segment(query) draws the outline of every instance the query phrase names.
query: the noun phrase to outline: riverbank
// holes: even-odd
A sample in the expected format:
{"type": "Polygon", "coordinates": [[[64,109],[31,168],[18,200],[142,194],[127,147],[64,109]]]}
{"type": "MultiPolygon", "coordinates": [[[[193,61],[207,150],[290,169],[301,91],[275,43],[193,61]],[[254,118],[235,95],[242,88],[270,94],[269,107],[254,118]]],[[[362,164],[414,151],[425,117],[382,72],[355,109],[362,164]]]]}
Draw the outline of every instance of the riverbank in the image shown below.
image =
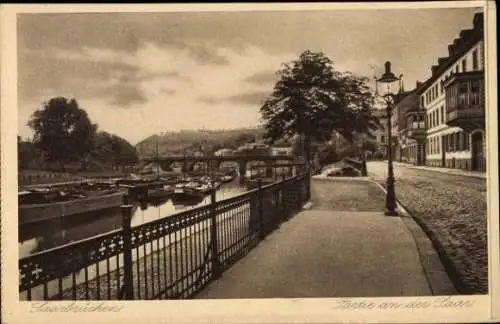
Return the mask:
{"type": "Polygon", "coordinates": [[[61,172],[45,170],[35,170],[20,170],[18,173],[18,186],[26,187],[27,186],[50,184],[65,183],[74,183],[83,181],[90,178],[108,178],[126,176],[126,173],[109,171],[89,171],[67,172],[61,172]]]}

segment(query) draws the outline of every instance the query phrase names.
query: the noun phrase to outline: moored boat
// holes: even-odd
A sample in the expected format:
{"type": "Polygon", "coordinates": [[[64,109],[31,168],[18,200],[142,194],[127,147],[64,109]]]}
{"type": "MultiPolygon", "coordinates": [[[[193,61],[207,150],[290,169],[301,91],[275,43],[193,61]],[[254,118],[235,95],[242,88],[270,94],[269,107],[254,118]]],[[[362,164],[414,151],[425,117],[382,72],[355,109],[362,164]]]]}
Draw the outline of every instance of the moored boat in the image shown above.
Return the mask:
{"type": "Polygon", "coordinates": [[[174,188],[168,185],[166,185],[162,188],[160,188],[148,189],[148,194],[146,195],[150,198],[157,199],[165,198],[169,197],[174,194],[174,188]]]}
{"type": "Polygon", "coordinates": [[[62,218],[79,214],[121,206],[123,198],[123,192],[116,191],[111,193],[99,194],[91,196],[85,196],[81,194],[65,194],[67,195],[56,194],[58,198],[53,198],[47,199],[48,195],[41,200],[32,199],[34,197],[31,193],[23,192],[19,192],[19,225],[29,224],[52,219],[62,218]]]}

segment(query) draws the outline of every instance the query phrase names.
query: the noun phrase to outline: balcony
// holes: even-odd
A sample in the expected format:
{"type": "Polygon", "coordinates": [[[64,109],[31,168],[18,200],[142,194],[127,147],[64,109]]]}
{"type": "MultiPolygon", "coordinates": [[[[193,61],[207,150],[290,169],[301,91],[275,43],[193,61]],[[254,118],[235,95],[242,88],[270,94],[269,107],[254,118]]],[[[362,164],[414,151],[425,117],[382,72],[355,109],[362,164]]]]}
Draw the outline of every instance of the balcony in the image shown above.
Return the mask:
{"type": "Polygon", "coordinates": [[[450,126],[459,127],[463,129],[468,132],[478,128],[484,129],[485,125],[485,114],[484,109],[478,108],[470,108],[472,107],[463,108],[461,107],[455,110],[448,111],[446,117],[446,123],[450,126]]]}
{"type": "Polygon", "coordinates": [[[407,131],[407,136],[410,138],[418,141],[423,140],[426,138],[426,129],[424,128],[409,128],[407,131]]]}
{"type": "Polygon", "coordinates": [[[411,111],[407,112],[406,116],[407,130],[407,137],[415,140],[420,141],[425,140],[426,136],[426,130],[427,130],[425,122],[425,112],[422,110],[417,110],[415,111],[411,111]]]}
{"type": "Polygon", "coordinates": [[[446,118],[446,124],[455,127],[459,127],[468,132],[478,128],[484,129],[485,125],[485,108],[484,74],[481,70],[477,72],[468,72],[456,74],[445,80],[444,84],[446,91],[446,105],[447,109],[446,118]]]}

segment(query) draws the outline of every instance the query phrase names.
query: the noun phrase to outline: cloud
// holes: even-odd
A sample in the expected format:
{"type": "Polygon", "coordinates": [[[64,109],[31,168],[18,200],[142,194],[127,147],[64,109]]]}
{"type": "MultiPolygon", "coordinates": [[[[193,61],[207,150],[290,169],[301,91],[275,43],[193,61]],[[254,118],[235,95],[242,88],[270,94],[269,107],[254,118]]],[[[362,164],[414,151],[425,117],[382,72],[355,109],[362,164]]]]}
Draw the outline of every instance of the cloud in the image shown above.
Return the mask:
{"type": "Polygon", "coordinates": [[[139,104],[146,103],[148,100],[146,96],[142,90],[138,87],[134,85],[130,84],[118,84],[110,87],[104,90],[110,98],[110,103],[115,106],[120,107],[129,107],[135,104],[139,104]]]}
{"type": "Polygon", "coordinates": [[[19,62],[20,118],[19,124],[23,136],[30,136],[25,127],[26,119],[33,111],[36,105],[55,96],[63,96],[77,99],[88,113],[91,120],[99,125],[100,129],[115,133],[134,143],[153,133],[162,131],[204,127],[208,128],[249,127],[259,122],[259,107],[272,89],[272,83],[265,83],[265,74],[272,75],[271,71],[279,69],[281,63],[290,59],[293,55],[277,55],[269,53],[262,48],[241,43],[237,49],[217,45],[212,42],[202,42],[197,46],[187,43],[183,45],[169,46],[146,42],[133,51],[85,46],[71,49],[54,46],[37,49],[26,49],[19,62]]]}
{"type": "Polygon", "coordinates": [[[198,99],[201,102],[209,105],[213,105],[216,104],[221,101],[221,100],[211,96],[199,96],[198,99]]]}
{"type": "Polygon", "coordinates": [[[197,43],[199,44],[187,45],[186,47],[190,54],[192,58],[193,58],[202,64],[222,65],[226,65],[230,63],[227,58],[219,54],[217,50],[202,43],[197,43]]]}
{"type": "Polygon", "coordinates": [[[161,93],[169,95],[172,95],[176,93],[176,91],[172,89],[165,88],[161,88],[160,91],[161,93]]]}
{"type": "Polygon", "coordinates": [[[262,71],[248,77],[244,79],[244,81],[252,83],[261,84],[273,84],[277,81],[277,76],[275,71],[262,71]]]}
{"type": "Polygon", "coordinates": [[[236,103],[250,105],[262,105],[266,99],[269,95],[270,91],[265,92],[259,91],[260,92],[245,93],[237,95],[230,96],[225,99],[227,100],[236,103]]]}

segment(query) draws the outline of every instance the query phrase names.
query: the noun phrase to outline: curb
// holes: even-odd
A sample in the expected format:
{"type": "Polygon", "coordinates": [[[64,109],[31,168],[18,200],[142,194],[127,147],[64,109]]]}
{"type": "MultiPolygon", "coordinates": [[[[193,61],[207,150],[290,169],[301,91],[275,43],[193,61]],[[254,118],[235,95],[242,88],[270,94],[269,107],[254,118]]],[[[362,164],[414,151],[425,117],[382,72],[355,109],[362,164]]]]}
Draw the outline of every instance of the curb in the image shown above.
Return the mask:
{"type": "MultiPolygon", "coordinates": [[[[409,164],[401,163],[397,163],[397,164],[393,162],[394,165],[398,165],[404,167],[416,170],[426,171],[431,172],[435,172],[443,174],[455,175],[456,176],[469,177],[473,178],[486,180],[487,179],[487,175],[485,174],[484,176],[480,175],[472,174],[464,174],[452,172],[448,172],[444,170],[437,169],[433,169],[423,168],[409,164]]],[[[452,169],[450,168],[444,168],[443,166],[443,169],[452,169]]],[[[381,161],[386,163],[388,162],[386,161],[381,161]]],[[[372,161],[367,161],[370,162],[372,161]]]]}
{"type": "Polygon", "coordinates": [[[313,175],[312,180],[318,180],[337,181],[371,181],[371,178],[367,176],[368,177],[348,177],[340,176],[336,177],[318,176],[314,176],[313,175]]]}
{"type": "Polygon", "coordinates": [[[313,205],[312,202],[309,201],[307,202],[303,205],[302,210],[309,210],[311,209],[313,205]]]}
{"type": "MultiPolygon", "coordinates": [[[[397,207],[402,215],[400,217],[405,226],[411,234],[415,242],[420,259],[422,267],[428,283],[433,295],[437,296],[450,295],[455,295],[461,291],[457,288],[462,285],[455,282],[457,278],[455,268],[451,266],[451,262],[446,255],[440,244],[431,234],[428,228],[408,211],[397,199],[396,201],[397,207]]],[[[387,192],[384,186],[377,182],[371,179],[371,182],[375,184],[385,193],[387,192]]]]}

